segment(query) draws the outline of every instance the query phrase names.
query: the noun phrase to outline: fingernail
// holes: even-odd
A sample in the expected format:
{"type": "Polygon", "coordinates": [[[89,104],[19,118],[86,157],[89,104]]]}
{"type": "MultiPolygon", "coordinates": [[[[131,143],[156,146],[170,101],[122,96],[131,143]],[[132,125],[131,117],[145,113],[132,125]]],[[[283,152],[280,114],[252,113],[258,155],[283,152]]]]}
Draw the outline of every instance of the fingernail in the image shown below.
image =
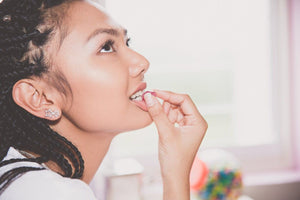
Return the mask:
{"type": "Polygon", "coordinates": [[[147,91],[142,94],[142,99],[145,100],[144,98],[145,94],[150,93],[154,96],[156,97],[157,96],[156,92],[147,91]]]}
{"type": "Polygon", "coordinates": [[[144,95],[144,99],[148,107],[150,107],[154,105],[155,103],[154,98],[150,92],[149,92],[145,94],[144,95]]]}

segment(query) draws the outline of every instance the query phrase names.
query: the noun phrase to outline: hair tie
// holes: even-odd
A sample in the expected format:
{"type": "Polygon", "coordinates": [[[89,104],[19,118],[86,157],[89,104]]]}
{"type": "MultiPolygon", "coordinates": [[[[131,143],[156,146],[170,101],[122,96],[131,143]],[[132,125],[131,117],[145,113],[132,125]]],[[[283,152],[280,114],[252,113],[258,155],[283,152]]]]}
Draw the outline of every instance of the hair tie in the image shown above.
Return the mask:
{"type": "MultiPolygon", "coordinates": [[[[11,15],[6,15],[1,19],[5,22],[10,22],[11,20],[11,15]]],[[[0,1],[1,1],[2,0],[0,0],[0,1]]]]}
{"type": "MultiPolygon", "coordinates": [[[[11,20],[11,15],[4,15],[2,19],[4,22],[10,22],[11,20]]],[[[4,2],[4,0],[0,0],[0,4],[4,2]]]]}

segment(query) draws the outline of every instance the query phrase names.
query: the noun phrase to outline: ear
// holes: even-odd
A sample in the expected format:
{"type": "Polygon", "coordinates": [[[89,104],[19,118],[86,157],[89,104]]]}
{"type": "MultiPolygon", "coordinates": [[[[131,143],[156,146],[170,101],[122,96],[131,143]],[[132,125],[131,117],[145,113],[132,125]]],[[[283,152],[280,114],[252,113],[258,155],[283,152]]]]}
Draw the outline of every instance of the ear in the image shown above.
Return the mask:
{"type": "Polygon", "coordinates": [[[60,118],[61,114],[61,110],[57,103],[56,96],[50,93],[55,91],[54,90],[50,90],[46,92],[42,86],[41,88],[41,82],[38,84],[36,80],[27,79],[23,79],[16,82],[14,86],[12,92],[12,96],[15,103],[32,114],[40,118],[48,119],[49,120],[54,121],[60,118]]]}

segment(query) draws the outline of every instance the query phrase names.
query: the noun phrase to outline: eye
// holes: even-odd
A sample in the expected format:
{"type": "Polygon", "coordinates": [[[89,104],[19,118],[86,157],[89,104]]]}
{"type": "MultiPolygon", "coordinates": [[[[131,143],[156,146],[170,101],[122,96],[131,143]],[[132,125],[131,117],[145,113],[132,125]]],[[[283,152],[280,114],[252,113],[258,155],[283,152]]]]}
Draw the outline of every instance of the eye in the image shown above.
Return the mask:
{"type": "Polygon", "coordinates": [[[128,38],[126,41],[126,46],[130,47],[131,39],[132,38],[128,38]]]}
{"type": "Polygon", "coordinates": [[[104,45],[103,44],[99,52],[102,53],[109,53],[114,52],[114,47],[113,49],[114,41],[110,40],[106,41],[104,45]]]}

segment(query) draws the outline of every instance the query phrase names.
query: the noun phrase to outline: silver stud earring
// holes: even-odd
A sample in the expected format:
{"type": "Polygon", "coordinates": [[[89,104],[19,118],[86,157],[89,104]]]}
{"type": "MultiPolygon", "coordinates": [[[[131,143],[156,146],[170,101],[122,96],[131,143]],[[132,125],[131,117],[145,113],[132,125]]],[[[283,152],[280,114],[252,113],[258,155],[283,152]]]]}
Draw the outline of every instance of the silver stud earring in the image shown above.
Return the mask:
{"type": "Polygon", "coordinates": [[[46,109],[48,110],[45,110],[45,117],[50,118],[54,119],[52,118],[58,118],[60,116],[59,111],[50,109],[46,109]]]}

